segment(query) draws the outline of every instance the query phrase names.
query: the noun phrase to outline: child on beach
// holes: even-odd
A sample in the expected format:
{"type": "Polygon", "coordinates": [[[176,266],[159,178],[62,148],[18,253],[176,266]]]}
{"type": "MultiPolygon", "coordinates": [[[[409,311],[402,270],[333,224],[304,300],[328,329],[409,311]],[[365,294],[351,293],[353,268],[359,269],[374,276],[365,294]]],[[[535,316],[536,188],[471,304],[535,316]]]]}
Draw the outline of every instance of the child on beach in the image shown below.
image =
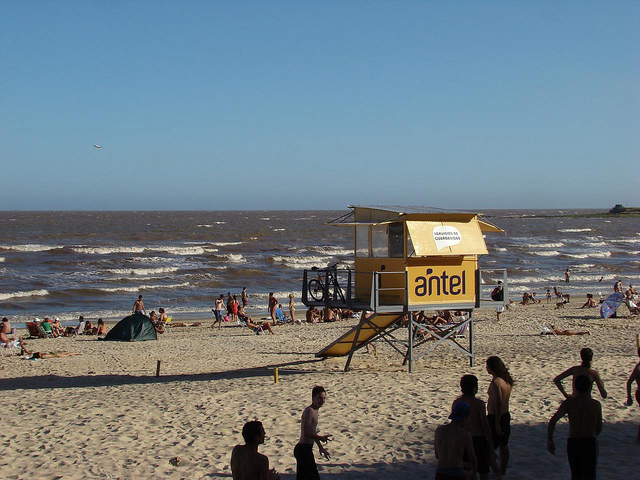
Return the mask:
{"type": "Polygon", "coordinates": [[[487,371],[492,377],[488,392],[488,399],[487,404],[488,416],[487,416],[491,430],[494,449],[498,448],[500,455],[500,473],[505,476],[510,454],[508,446],[508,441],[510,434],[510,424],[509,401],[513,384],[513,380],[502,360],[496,356],[490,356],[486,362],[486,367],[487,371]]]}

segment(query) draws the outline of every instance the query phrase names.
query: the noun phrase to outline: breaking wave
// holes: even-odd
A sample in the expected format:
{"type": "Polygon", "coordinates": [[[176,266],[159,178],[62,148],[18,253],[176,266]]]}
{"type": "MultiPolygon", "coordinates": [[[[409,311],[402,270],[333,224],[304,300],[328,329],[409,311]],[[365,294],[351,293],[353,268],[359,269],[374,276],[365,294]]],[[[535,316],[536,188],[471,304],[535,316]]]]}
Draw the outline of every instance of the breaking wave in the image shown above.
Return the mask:
{"type": "Polygon", "coordinates": [[[590,228],[577,229],[573,229],[569,228],[570,229],[560,229],[557,231],[562,232],[572,233],[583,232],[589,232],[593,230],[590,228]]]}
{"type": "Polygon", "coordinates": [[[22,245],[0,245],[0,249],[10,250],[22,252],[35,252],[46,251],[64,248],[63,246],[57,245],[52,245],[30,244],[26,244],[22,245]]]}
{"type": "Polygon", "coordinates": [[[190,285],[189,281],[181,284],[161,285],[145,285],[133,287],[122,287],[102,288],[98,288],[97,290],[110,293],[115,292],[136,292],[141,290],[164,289],[182,288],[190,285]]]}
{"type": "Polygon", "coordinates": [[[48,290],[42,289],[38,290],[24,291],[10,292],[12,293],[0,293],[0,300],[7,300],[13,298],[19,298],[35,296],[45,296],[49,294],[48,290]]]}
{"type": "Polygon", "coordinates": [[[148,275],[154,275],[166,273],[170,273],[178,271],[180,269],[177,267],[161,267],[157,268],[151,268],[129,269],[124,268],[120,269],[108,269],[105,271],[112,273],[122,275],[135,275],[139,276],[148,275]]]}

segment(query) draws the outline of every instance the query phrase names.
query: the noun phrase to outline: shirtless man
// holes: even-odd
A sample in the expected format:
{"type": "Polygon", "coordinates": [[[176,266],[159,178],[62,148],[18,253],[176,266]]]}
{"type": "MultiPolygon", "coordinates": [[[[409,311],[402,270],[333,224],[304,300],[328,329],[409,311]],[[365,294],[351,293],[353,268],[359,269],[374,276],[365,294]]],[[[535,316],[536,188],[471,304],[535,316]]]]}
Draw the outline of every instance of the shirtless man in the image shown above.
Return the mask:
{"type": "Polygon", "coordinates": [[[586,376],[591,382],[595,382],[602,398],[607,399],[607,394],[602,381],[597,371],[590,366],[593,358],[593,351],[589,348],[582,348],[580,354],[582,361],[581,365],[571,367],[557,376],[553,381],[557,387],[566,399],[570,398],[570,396],[565,390],[562,384],[562,379],[572,376],[572,380],[573,396],[576,396],[575,385],[576,378],[581,375],[586,376]]]}
{"type": "Polygon", "coordinates": [[[143,296],[139,294],[138,300],[134,302],[132,309],[132,313],[135,314],[142,314],[147,315],[143,302],[143,296]]]}
{"type": "Polygon", "coordinates": [[[547,436],[547,450],[555,456],[555,447],[553,436],[556,424],[567,413],[569,417],[569,437],[567,441],[567,454],[572,478],[579,479],[596,479],[598,448],[597,437],[602,429],[602,411],[600,402],[591,398],[591,382],[587,376],[579,375],[576,379],[575,384],[577,395],[565,400],[550,420],[548,425],[547,436]]]}
{"type": "MultiPolygon", "coordinates": [[[[7,335],[11,333],[11,326],[9,321],[7,317],[3,317],[0,328],[0,343],[9,345],[8,344],[16,340],[9,338],[7,335]]],[[[27,344],[21,337],[17,341],[21,348],[21,354],[28,354],[30,353],[28,349],[27,344]]]]}
{"type": "Polygon", "coordinates": [[[232,480],[280,480],[280,475],[273,469],[269,470],[269,462],[268,457],[258,452],[258,446],[264,443],[265,437],[265,431],[261,422],[257,421],[250,421],[243,426],[242,435],[245,441],[245,445],[236,445],[232,451],[231,460],[232,480]]]}
{"type": "Polygon", "coordinates": [[[303,411],[301,422],[301,435],[298,443],[294,449],[294,456],[297,462],[297,467],[296,480],[319,480],[319,475],[313,452],[313,446],[314,442],[318,445],[320,453],[328,459],[330,458],[329,453],[322,444],[330,440],[331,435],[324,435],[322,436],[317,434],[318,410],[325,404],[327,395],[325,389],[321,386],[315,386],[312,391],[312,403],[303,411]]]}
{"type": "Polygon", "coordinates": [[[306,319],[308,323],[314,323],[320,321],[320,313],[316,307],[312,306],[307,310],[306,315],[306,319]]]}
{"type": "MultiPolygon", "coordinates": [[[[636,382],[636,387],[635,398],[640,406],[640,360],[634,368],[628,380],[626,385],[627,397],[627,406],[633,406],[633,399],[631,395],[631,388],[633,383],[636,382]]],[[[640,443],[640,425],[639,425],[636,439],[636,443],[640,443]]],[[[638,338],[638,348],[637,353],[640,358],[640,335],[638,338]]]]}
{"type": "Polygon", "coordinates": [[[474,375],[465,375],[460,379],[460,384],[462,395],[455,400],[452,405],[452,412],[456,405],[462,402],[468,404],[470,408],[470,413],[464,424],[464,429],[471,434],[474,452],[477,459],[477,472],[482,480],[487,480],[490,466],[494,472],[496,479],[501,478],[493,446],[490,427],[487,419],[485,402],[475,397],[478,391],[478,378],[474,375]]]}
{"type": "Polygon", "coordinates": [[[435,456],[438,461],[436,471],[435,480],[465,480],[475,477],[477,462],[470,433],[464,429],[465,422],[472,411],[468,403],[462,402],[455,404],[449,417],[452,421],[448,424],[440,426],[435,430],[434,443],[435,456]],[[472,477],[467,477],[464,459],[465,454],[469,460],[472,477]]]}

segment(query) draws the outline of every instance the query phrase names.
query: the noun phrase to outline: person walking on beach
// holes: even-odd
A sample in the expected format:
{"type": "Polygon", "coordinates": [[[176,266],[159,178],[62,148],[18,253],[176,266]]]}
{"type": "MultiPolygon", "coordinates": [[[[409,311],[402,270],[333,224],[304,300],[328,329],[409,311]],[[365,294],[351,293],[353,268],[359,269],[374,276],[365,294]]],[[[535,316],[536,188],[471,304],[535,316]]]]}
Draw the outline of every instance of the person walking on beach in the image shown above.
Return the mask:
{"type": "Polygon", "coordinates": [[[268,308],[270,316],[271,316],[272,322],[274,325],[278,322],[275,315],[275,311],[279,303],[273,292],[270,292],[269,295],[268,308]]]}
{"type": "Polygon", "coordinates": [[[546,294],[546,303],[551,303],[552,296],[551,295],[551,290],[549,289],[547,289],[546,294]]]}
{"type": "Polygon", "coordinates": [[[222,311],[225,308],[224,303],[224,296],[225,295],[221,294],[220,295],[215,301],[215,305],[214,310],[215,320],[213,324],[212,323],[212,327],[214,327],[216,323],[219,323],[219,329],[221,329],[222,322],[223,318],[222,311]]]}
{"type": "Polygon", "coordinates": [[[591,382],[595,382],[603,399],[607,399],[607,394],[602,381],[597,371],[590,366],[593,358],[593,351],[589,348],[583,348],[580,352],[580,356],[582,361],[581,365],[571,367],[557,376],[553,381],[557,387],[566,399],[571,397],[565,390],[562,384],[562,380],[570,376],[573,376],[573,396],[576,396],[575,381],[578,376],[583,375],[587,377],[591,382]]]}
{"type": "Polygon", "coordinates": [[[570,275],[571,273],[569,269],[567,268],[564,275],[565,275],[565,283],[570,283],[570,275]]]}
{"type": "Polygon", "coordinates": [[[487,419],[485,402],[475,397],[478,391],[478,378],[474,375],[465,375],[460,379],[460,384],[462,395],[455,400],[452,405],[452,411],[459,403],[465,403],[469,405],[470,409],[470,413],[464,424],[464,429],[471,435],[474,452],[477,460],[477,472],[482,480],[488,480],[490,465],[497,479],[501,478],[496,460],[491,434],[491,430],[487,419]]]}
{"type": "Polygon", "coordinates": [[[138,300],[134,302],[132,309],[132,313],[135,314],[142,314],[147,315],[143,302],[143,296],[139,294],[138,300]]]}
{"type": "Polygon", "coordinates": [[[471,413],[470,405],[463,401],[455,403],[449,416],[451,423],[437,427],[434,436],[434,448],[437,464],[435,480],[467,480],[474,477],[477,466],[477,461],[473,446],[471,434],[464,427],[466,422],[471,413]],[[471,477],[465,471],[465,455],[468,459],[471,469],[471,477]]]}
{"type": "MultiPolygon", "coordinates": [[[[631,395],[631,388],[633,383],[636,382],[636,386],[635,399],[640,407],[640,360],[634,368],[626,384],[627,400],[627,406],[633,406],[633,399],[631,395]]],[[[639,358],[640,356],[640,335],[638,335],[637,340],[637,352],[639,358]]],[[[636,439],[636,443],[640,443],[640,426],[639,424],[636,439]]]]}
{"type": "Polygon", "coordinates": [[[319,451],[326,459],[330,458],[329,453],[322,444],[330,441],[331,435],[318,435],[318,410],[325,404],[327,396],[325,389],[321,386],[314,386],[312,390],[312,403],[303,412],[301,422],[301,433],[299,441],[294,449],[294,455],[297,463],[296,480],[319,480],[319,475],[313,452],[313,446],[314,442],[318,445],[319,451]]]}
{"type": "Polygon", "coordinates": [[[553,438],[555,427],[559,419],[568,414],[569,418],[569,437],[567,441],[567,454],[572,480],[595,480],[597,467],[598,447],[597,437],[602,431],[602,411],[600,402],[591,398],[591,392],[592,382],[586,375],[579,375],[576,379],[575,384],[577,395],[566,399],[560,406],[548,423],[547,436],[547,450],[555,456],[555,444],[553,438]]]}
{"type": "Polygon", "coordinates": [[[488,398],[487,405],[489,425],[491,429],[493,445],[494,449],[499,448],[500,466],[500,473],[505,476],[510,454],[508,446],[508,441],[510,434],[510,425],[509,400],[514,382],[502,360],[496,356],[490,356],[486,362],[486,367],[487,371],[492,377],[488,392],[488,398]]]}
{"type": "Polygon", "coordinates": [[[259,445],[264,443],[266,432],[261,422],[257,421],[249,421],[243,426],[242,433],[245,443],[244,445],[237,445],[233,448],[231,456],[231,468],[233,480],[280,480],[280,475],[273,469],[269,469],[269,460],[267,456],[258,452],[259,445]]]}
{"type": "Polygon", "coordinates": [[[244,309],[245,308],[248,306],[248,295],[246,287],[243,287],[241,294],[242,305],[244,309]]]}

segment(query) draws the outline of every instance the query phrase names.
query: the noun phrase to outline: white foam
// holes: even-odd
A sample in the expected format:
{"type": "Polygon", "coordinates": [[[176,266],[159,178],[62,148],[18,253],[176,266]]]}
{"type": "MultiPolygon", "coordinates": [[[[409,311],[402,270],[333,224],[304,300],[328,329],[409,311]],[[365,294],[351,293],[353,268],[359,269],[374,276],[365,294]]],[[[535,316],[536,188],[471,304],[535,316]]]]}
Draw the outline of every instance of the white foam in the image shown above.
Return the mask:
{"type": "Polygon", "coordinates": [[[282,264],[290,268],[301,269],[316,267],[323,268],[328,266],[330,262],[330,258],[317,256],[273,256],[272,260],[276,263],[282,264]]]}
{"type": "Polygon", "coordinates": [[[205,253],[205,249],[199,246],[179,247],[165,247],[162,246],[158,247],[153,247],[153,250],[157,251],[164,252],[176,255],[199,255],[205,253]]]}
{"type": "Polygon", "coordinates": [[[498,247],[494,248],[495,251],[500,252],[506,252],[507,250],[507,248],[501,247],[498,247]]]}
{"type": "Polygon", "coordinates": [[[5,257],[0,257],[0,262],[5,262],[5,257]]]}
{"type": "Polygon", "coordinates": [[[57,245],[52,245],[30,244],[26,244],[22,245],[0,245],[0,249],[10,250],[24,252],[35,252],[46,251],[63,248],[63,246],[57,245]]]}
{"type": "Polygon", "coordinates": [[[640,243],[640,238],[630,238],[626,239],[612,239],[611,242],[618,243],[640,243]]]}
{"type": "Polygon", "coordinates": [[[259,219],[265,221],[271,220],[271,218],[269,217],[263,217],[259,219]]]}
{"type": "Polygon", "coordinates": [[[531,253],[534,253],[535,255],[544,256],[559,256],[560,254],[561,253],[555,250],[548,250],[546,251],[536,251],[531,253]]]}
{"type": "Polygon", "coordinates": [[[204,248],[204,252],[209,253],[214,253],[219,251],[219,249],[217,248],[204,248]]]}
{"type": "Polygon", "coordinates": [[[283,228],[275,228],[271,230],[275,231],[284,231],[287,229],[283,228]]]}
{"type": "Polygon", "coordinates": [[[605,258],[611,256],[611,252],[609,251],[596,251],[594,252],[588,252],[573,254],[566,253],[565,255],[572,258],[577,258],[581,259],[586,258],[605,258]]]}
{"type": "Polygon", "coordinates": [[[97,289],[105,292],[136,292],[140,290],[165,289],[169,289],[186,287],[190,285],[189,281],[181,284],[161,285],[144,285],[133,287],[122,287],[102,288],[97,289]]]}
{"type": "Polygon", "coordinates": [[[578,264],[573,266],[572,268],[590,268],[595,267],[595,264],[592,264],[587,263],[583,264],[578,264]]]}
{"type": "Polygon", "coordinates": [[[209,245],[218,246],[231,246],[240,245],[244,243],[245,242],[239,241],[235,241],[237,242],[208,242],[209,245]]]}
{"type": "Polygon", "coordinates": [[[530,247],[535,248],[559,248],[565,246],[565,244],[561,242],[553,242],[549,243],[531,244],[530,247]]]}
{"type": "Polygon", "coordinates": [[[577,229],[572,229],[568,228],[570,229],[560,229],[557,231],[562,232],[569,232],[573,233],[582,232],[589,232],[593,230],[589,228],[577,229]]]}
{"type": "Polygon", "coordinates": [[[0,300],[7,300],[13,298],[19,298],[35,296],[45,296],[49,294],[48,290],[42,289],[38,290],[24,291],[10,292],[12,293],[0,293],[0,300]]]}
{"type": "Polygon", "coordinates": [[[326,255],[336,256],[349,255],[353,255],[353,248],[347,248],[336,246],[313,246],[308,248],[309,251],[318,253],[326,255]]]}
{"type": "Polygon", "coordinates": [[[179,270],[178,267],[161,267],[157,268],[151,268],[129,269],[107,269],[106,271],[117,274],[124,275],[131,275],[144,276],[175,272],[179,270]]]}
{"type": "Polygon", "coordinates": [[[140,253],[144,252],[145,248],[143,247],[126,247],[122,246],[116,247],[97,247],[79,246],[77,247],[73,247],[72,250],[77,253],[92,254],[105,255],[109,254],[130,253],[140,253]]]}
{"type": "Polygon", "coordinates": [[[224,258],[228,261],[232,263],[245,263],[248,261],[240,254],[225,254],[220,256],[224,258]]]}

